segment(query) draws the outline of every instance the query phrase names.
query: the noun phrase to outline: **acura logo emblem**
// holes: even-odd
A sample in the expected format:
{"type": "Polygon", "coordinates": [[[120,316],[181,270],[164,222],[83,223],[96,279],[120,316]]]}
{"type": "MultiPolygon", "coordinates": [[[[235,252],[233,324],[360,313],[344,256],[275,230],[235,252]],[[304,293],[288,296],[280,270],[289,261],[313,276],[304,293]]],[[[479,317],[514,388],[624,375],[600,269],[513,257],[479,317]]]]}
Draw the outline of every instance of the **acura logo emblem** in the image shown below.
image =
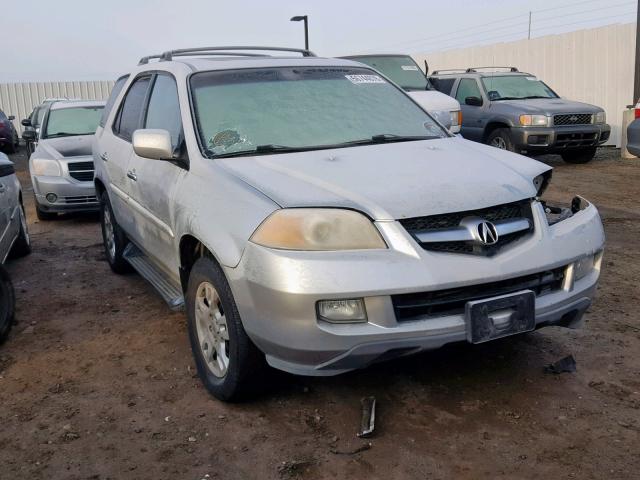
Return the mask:
{"type": "Polygon", "coordinates": [[[487,221],[483,221],[477,224],[477,229],[478,239],[482,244],[487,245],[491,245],[495,244],[498,240],[498,233],[496,228],[494,224],[487,221]]]}

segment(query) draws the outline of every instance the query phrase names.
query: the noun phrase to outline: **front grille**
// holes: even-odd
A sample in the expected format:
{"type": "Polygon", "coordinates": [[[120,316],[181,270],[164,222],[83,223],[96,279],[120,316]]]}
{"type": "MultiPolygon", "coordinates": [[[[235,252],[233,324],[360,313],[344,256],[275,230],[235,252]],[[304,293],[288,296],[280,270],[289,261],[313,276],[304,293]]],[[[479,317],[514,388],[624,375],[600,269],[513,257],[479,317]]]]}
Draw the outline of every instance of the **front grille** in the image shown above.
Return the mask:
{"type": "Polygon", "coordinates": [[[516,202],[475,210],[449,213],[422,217],[417,217],[399,220],[400,224],[408,231],[425,250],[443,252],[486,255],[495,254],[499,249],[533,231],[533,221],[530,200],[516,202]],[[496,244],[489,246],[481,246],[470,242],[458,241],[422,243],[414,236],[419,233],[449,229],[458,227],[463,219],[470,216],[479,217],[493,223],[504,220],[523,218],[529,219],[532,226],[529,230],[525,230],[508,235],[502,235],[496,244]]]}
{"type": "Polygon", "coordinates": [[[598,133],[560,133],[556,135],[556,147],[582,147],[593,146],[597,144],[598,140],[598,133]]]}
{"type": "Polygon", "coordinates": [[[73,178],[80,181],[93,181],[94,175],[94,163],[91,161],[82,161],[78,162],[69,162],[68,165],[69,175],[73,178]]]}
{"type": "Polygon", "coordinates": [[[62,197],[61,199],[63,203],[70,204],[76,204],[93,203],[98,201],[96,196],[68,196],[66,197],[62,197]]]}
{"type": "Polygon", "coordinates": [[[554,115],[554,125],[558,126],[567,125],[584,125],[591,124],[593,116],[592,114],[561,114],[559,115],[554,115]]]}
{"type": "Polygon", "coordinates": [[[410,321],[452,315],[459,315],[465,312],[466,302],[485,299],[517,292],[524,290],[532,290],[538,297],[561,289],[564,277],[565,267],[555,269],[501,281],[435,291],[405,294],[392,295],[392,301],[398,322],[410,321]]]}

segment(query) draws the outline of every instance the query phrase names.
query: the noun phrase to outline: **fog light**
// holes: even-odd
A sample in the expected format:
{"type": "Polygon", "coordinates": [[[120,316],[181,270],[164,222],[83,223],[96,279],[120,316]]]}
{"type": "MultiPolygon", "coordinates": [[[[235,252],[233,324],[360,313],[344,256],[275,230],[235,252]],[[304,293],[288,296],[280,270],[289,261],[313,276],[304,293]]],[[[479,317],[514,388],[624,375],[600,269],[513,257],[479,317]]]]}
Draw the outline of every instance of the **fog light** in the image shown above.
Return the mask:
{"type": "Polygon", "coordinates": [[[53,193],[48,193],[46,196],[47,201],[51,203],[55,203],[57,200],[57,195],[53,193]]]}
{"type": "Polygon", "coordinates": [[[319,318],[328,322],[335,323],[346,323],[367,322],[367,317],[363,299],[344,299],[342,300],[325,300],[319,301],[317,305],[319,318]]]}

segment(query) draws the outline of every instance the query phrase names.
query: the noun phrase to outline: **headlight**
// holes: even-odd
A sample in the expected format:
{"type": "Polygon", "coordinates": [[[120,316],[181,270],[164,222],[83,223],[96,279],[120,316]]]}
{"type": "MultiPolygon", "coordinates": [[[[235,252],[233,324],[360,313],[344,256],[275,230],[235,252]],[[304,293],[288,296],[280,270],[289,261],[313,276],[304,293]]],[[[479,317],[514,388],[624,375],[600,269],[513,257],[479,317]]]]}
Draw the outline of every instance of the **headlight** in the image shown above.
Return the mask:
{"type": "Polygon", "coordinates": [[[32,162],[32,173],[37,176],[61,176],[61,171],[59,163],[55,160],[47,159],[33,159],[32,162]]]}
{"type": "Polygon", "coordinates": [[[257,244],[276,249],[316,251],[325,251],[371,249],[383,249],[387,247],[379,232],[370,220],[362,214],[350,210],[311,208],[280,209],[274,213],[261,224],[251,237],[251,241],[257,244]]]}
{"type": "Polygon", "coordinates": [[[539,175],[533,179],[533,183],[537,193],[537,197],[541,197],[548,186],[550,182],[552,174],[552,170],[549,170],[539,175]]]}
{"type": "Polygon", "coordinates": [[[461,110],[453,110],[455,111],[450,111],[451,119],[451,125],[454,126],[461,126],[462,122],[462,114],[461,110]]]}
{"type": "Polygon", "coordinates": [[[548,126],[549,122],[549,117],[542,115],[531,115],[525,114],[527,115],[520,115],[519,119],[522,126],[548,126]]]}
{"type": "Polygon", "coordinates": [[[594,123],[599,124],[607,123],[606,122],[606,114],[603,110],[602,112],[597,112],[594,116],[594,123]]]}

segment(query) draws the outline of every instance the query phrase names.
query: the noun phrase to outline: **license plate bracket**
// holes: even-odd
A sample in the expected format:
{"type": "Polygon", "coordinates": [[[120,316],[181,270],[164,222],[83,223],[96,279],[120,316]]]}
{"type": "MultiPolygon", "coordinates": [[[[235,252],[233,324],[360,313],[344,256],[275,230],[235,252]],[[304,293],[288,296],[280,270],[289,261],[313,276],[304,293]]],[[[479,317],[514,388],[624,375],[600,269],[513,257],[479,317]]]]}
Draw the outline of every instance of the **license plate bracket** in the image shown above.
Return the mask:
{"type": "Polygon", "coordinates": [[[465,318],[467,337],[468,341],[475,344],[533,330],[535,329],[535,292],[526,290],[517,293],[481,300],[467,302],[465,308],[465,318]]]}

